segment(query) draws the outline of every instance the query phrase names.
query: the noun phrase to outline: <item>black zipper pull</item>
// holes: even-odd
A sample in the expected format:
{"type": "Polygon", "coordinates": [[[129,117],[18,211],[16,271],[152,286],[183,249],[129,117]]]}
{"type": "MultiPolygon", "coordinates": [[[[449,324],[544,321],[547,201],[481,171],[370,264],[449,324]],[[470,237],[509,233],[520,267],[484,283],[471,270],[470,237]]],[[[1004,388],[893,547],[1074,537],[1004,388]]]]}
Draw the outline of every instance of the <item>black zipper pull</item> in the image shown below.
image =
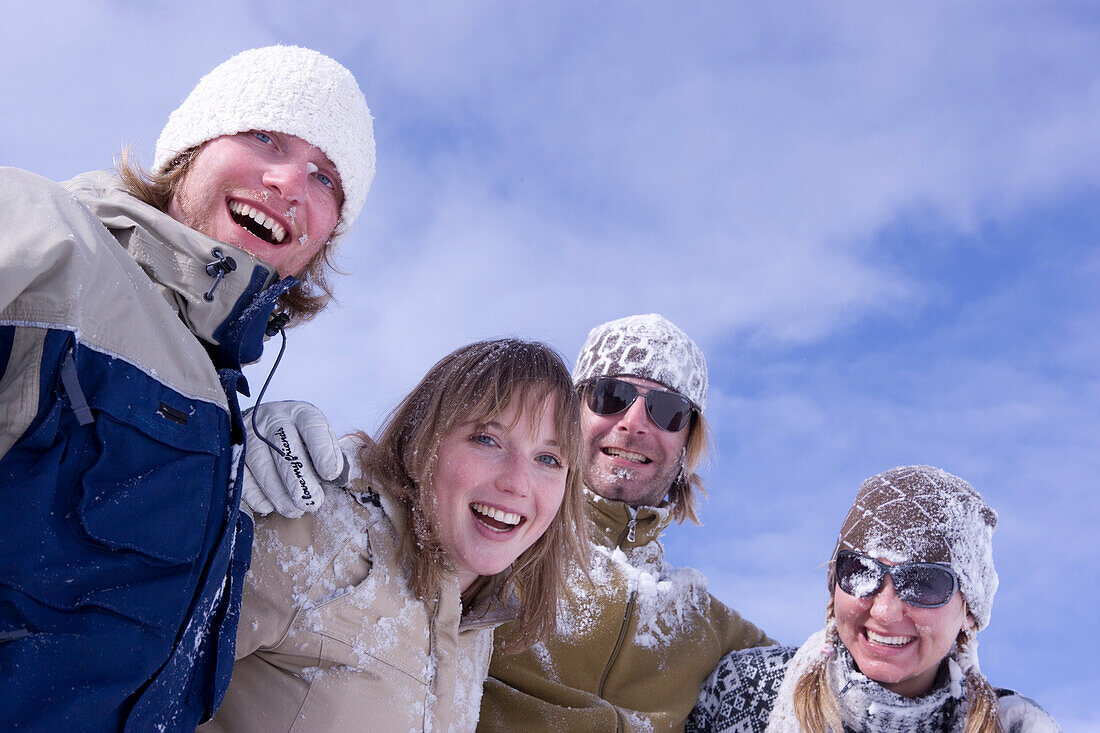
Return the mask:
{"type": "Polygon", "coordinates": [[[217,259],[204,267],[208,275],[215,278],[214,282],[208,292],[203,295],[204,299],[208,302],[213,301],[215,290],[225,275],[236,270],[237,264],[233,258],[225,256],[220,249],[216,248],[210,253],[217,259]]]}

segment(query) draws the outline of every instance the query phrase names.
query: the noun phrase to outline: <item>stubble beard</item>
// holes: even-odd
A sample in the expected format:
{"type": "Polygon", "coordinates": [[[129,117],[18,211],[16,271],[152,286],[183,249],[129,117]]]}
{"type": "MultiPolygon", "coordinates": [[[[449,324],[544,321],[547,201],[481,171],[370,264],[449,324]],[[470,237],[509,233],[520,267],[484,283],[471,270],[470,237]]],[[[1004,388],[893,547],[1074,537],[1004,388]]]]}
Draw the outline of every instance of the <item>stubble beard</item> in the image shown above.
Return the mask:
{"type": "Polygon", "coordinates": [[[623,502],[631,506],[657,506],[662,503],[681,471],[681,461],[677,460],[671,461],[648,480],[637,479],[635,470],[625,467],[606,468],[598,464],[603,455],[597,446],[590,454],[583,472],[584,482],[588,489],[605,498],[623,502]]]}
{"type": "Polygon", "coordinates": [[[211,224],[214,213],[214,203],[219,197],[220,191],[209,191],[204,195],[191,195],[190,189],[187,185],[190,172],[181,182],[175,194],[174,201],[178,210],[173,216],[177,221],[194,230],[209,237],[217,239],[211,231],[211,224]]]}

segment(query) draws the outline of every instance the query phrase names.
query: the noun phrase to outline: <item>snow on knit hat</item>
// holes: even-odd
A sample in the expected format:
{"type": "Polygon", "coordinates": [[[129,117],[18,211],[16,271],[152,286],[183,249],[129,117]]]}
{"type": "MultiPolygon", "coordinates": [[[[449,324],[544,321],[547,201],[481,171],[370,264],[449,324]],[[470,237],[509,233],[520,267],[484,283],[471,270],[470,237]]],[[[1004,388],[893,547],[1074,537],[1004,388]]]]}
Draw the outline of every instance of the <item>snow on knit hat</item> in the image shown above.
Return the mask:
{"type": "Polygon", "coordinates": [[[337,168],[345,198],[335,235],[343,234],[351,228],[363,206],[375,172],[375,147],[371,114],[364,97],[351,71],[329,57],[307,48],[279,45],[243,51],[224,62],[203,77],[182,104],[172,113],[157,142],[153,170],[163,173],[182,152],[218,137],[251,130],[264,130],[293,135],[322,150],[337,168]]]}
{"type": "MultiPolygon", "coordinates": [[[[993,563],[991,538],[997,521],[996,513],[970,484],[958,477],[932,466],[906,466],[892,469],[867,479],[861,485],[841,529],[833,556],[841,549],[848,549],[893,562],[948,562],[958,576],[961,592],[981,631],[989,623],[993,599],[999,582],[993,563]]],[[[829,576],[830,592],[835,579],[832,561],[829,576]]]]}
{"type": "Polygon", "coordinates": [[[696,344],[682,330],[657,313],[627,317],[605,323],[591,330],[579,354],[573,373],[574,382],[578,384],[588,379],[604,376],[631,376],[658,382],[690,399],[701,411],[705,409],[708,385],[707,369],[704,355],[696,344]]]}

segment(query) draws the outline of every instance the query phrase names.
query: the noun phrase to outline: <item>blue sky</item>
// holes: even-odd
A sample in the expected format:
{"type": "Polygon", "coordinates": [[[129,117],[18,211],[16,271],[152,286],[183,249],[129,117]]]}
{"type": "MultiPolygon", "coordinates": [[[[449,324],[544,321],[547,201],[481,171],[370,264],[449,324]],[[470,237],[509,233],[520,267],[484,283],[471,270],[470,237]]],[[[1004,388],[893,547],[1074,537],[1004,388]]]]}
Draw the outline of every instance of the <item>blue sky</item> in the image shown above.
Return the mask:
{"type": "MultiPolygon", "coordinates": [[[[356,74],[376,118],[378,175],[357,229],[340,246],[339,306],[292,335],[269,396],[315,401],[341,430],[373,426],[439,355],[476,338],[516,334],[551,342],[571,361],[591,326],[614,317],[660,311],[696,338],[709,358],[715,443],[703,527],[679,527],[669,540],[669,559],[707,572],[714,593],[787,644],[802,641],[824,618],[824,562],[860,480],[898,464],[932,463],[970,480],[1001,513],[994,549],[1001,581],[991,624],[980,636],[983,669],[995,684],[1016,688],[1042,702],[1070,730],[1100,730],[1093,697],[1100,686],[1095,638],[1100,417],[1100,206],[1100,10],[1086,2],[773,3],[255,2],[43,2],[6,7],[8,33],[0,50],[0,161],[59,179],[108,164],[124,143],[148,163],[163,122],[203,73],[239,50],[278,42],[308,45],[335,56],[356,74]]],[[[272,360],[249,372],[257,389],[272,360]]]]}

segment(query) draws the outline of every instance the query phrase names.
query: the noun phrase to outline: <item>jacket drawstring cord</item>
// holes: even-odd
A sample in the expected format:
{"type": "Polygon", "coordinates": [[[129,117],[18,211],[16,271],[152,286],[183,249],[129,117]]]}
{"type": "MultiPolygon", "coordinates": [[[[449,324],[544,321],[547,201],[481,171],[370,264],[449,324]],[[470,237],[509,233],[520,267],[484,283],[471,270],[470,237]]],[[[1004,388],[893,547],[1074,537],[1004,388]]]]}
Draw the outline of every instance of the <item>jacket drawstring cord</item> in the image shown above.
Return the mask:
{"type": "Polygon", "coordinates": [[[277,356],[252,408],[251,415],[253,434],[269,446],[273,452],[288,461],[291,460],[289,449],[285,452],[259,432],[255,422],[257,412],[265,393],[282,358],[286,347],[286,337],[284,327],[289,319],[288,314],[280,313],[273,316],[269,322],[265,332],[267,336],[271,337],[278,333],[281,337],[281,344],[277,356]]]}

